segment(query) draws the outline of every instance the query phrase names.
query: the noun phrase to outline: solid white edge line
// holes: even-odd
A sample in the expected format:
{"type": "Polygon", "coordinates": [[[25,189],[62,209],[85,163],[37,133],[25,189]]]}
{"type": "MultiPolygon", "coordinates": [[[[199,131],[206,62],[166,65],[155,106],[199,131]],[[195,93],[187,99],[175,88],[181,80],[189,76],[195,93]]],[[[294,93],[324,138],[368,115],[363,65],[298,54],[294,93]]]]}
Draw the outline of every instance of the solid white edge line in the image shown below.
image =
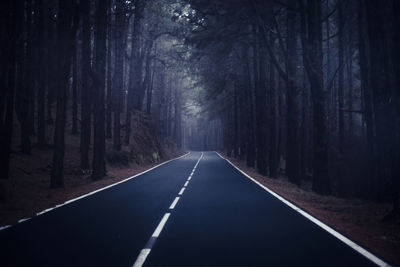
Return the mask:
{"type": "Polygon", "coordinates": [[[13,225],[6,225],[1,227],[0,226],[0,231],[11,227],[13,225]]]}
{"type": "Polygon", "coordinates": [[[189,183],[189,181],[186,181],[184,185],[184,187],[187,187],[189,183]]]}
{"type": "Polygon", "coordinates": [[[21,218],[18,222],[18,223],[22,223],[22,222],[30,220],[32,218],[23,218],[22,220],[21,218]]]}
{"type": "Polygon", "coordinates": [[[46,209],[42,211],[37,213],[36,216],[38,216],[52,210],[53,209],[55,208],[49,208],[47,209],[46,209]]]}
{"type": "MultiPolygon", "coordinates": [[[[76,201],[94,194],[112,187],[125,182],[139,176],[148,172],[165,164],[178,159],[185,157],[191,153],[191,151],[189,151],[189,152],[179,157],[172,159],[169,160],[159,164],[149,169],[120,181],[115,183],[96,190],[88,193],[86,194],[73,199],[68,200],[61,204],[59,204],[51,208],[46,209],[37,213],[36,212],[36,216],[39,216],[50,211],[68,204],[76,201]]],[[[13,226],[14,225],[8,225],[4,226],[0,226],[0,231],[4,230],[13,226]]],[[[21,219],[24,221],[19,221],[15,224],[17,224],[27,220],[25,220],[21,219]]]]}
{"type": "Polygon", "coordinates": [[[178,194],[178,195],[182,195],[185,190],[185,188],[183,187],[178,194]]]}
{"type": "Polygon", "coordinates": [[[171,210],[175,208],[176,205],[180,198],[181,197],[176,197],[170,206],[169,209],[171,209],[171,210]]]}
{"type": "Polygon", "coordinates": [[[151,250],[152,249],[142,249],[138,257],[133,266],[134,267],[141,267],[144,263],[151,250]]]}
{"type": "Polygon", "coordinates": [[[166,213],[163,217],[162,219],[158,225],[156,229],[152,235],[152,237],[153,237],[157,238],[160,234],[170,215],[170,213],[166,213]]]}
{"type": "Polygon", "coordinates": [[[276,198],[308,219],[312,222],[320,227],[337,238],[344,243],[349,246],[368,259],[379,266],[386,267],[391,266],[384,261],[351,240],[316,218],[311,215],[295,205],[281,196],[265,186],[250,176],[240,169],[227,159],[223,157],[216,151],[214,152],[220,157],[225,160],[244,175],[276,198]]]}

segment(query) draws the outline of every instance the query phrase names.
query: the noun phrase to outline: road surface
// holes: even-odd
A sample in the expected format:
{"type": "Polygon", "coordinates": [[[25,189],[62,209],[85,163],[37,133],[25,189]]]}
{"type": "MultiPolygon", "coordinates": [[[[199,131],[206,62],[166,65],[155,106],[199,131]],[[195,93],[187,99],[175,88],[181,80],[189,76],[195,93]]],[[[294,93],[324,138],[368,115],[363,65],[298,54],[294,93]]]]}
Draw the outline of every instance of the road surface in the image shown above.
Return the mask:
{"type": "Polygon", "coordinates": [[[187,156],[174,160],[132,179],[50,211],[4,230],[0,231],[0,266],[134,266],[217,266],[376,266],[373,262],[263,189],[240,172],[214,152],[191,152],[187,156]]]}

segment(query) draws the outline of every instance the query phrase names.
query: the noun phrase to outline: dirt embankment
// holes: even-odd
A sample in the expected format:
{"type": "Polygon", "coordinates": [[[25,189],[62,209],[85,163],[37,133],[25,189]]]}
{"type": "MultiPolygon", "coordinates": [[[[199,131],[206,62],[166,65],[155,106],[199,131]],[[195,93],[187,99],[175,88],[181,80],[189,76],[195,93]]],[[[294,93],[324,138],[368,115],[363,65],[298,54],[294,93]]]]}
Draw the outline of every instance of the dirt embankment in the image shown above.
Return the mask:
{"type": "MultiPolygon", "coordinates": [[[[34,216],[38,212],[95,190],[117,182],[141,172],[165,161],[183,154],[171,140],[159,140],[156,136],[155,128],[149,116],[144,113],[136,112],[133,117],[132,124],[133,131],[130,145],[124,145],[121,151],[115,153],[112,148],[112,140],[106,140],[107,152],[107,175],[104,179],[95,182],[91,181],[89,171],[80,170],[79,135],[70,135],[70,125],[67,125],[64,170],[64,179],[65,187],[60,189],[49,189],[52,157],[53,152],[51,146],[44,150],[39,150],[34,143],[31,155],[26,155],[19,152],[19,124],[15,122],[10,167],[10,180],[0,180],[6,196],[6,202],[0,204],[0,226],[14,224],[20,219],[34,216]]],[[[52,137],[53,126],[49,125],[47,130],[49,138],[47,142],[52,143],[52,137]]]]}
{"type": "Polygon", "coordinates": [[[400,222],[393,221],[389,222],[383,221],[383,217],[391,211],[391,203],[375,203],[367,200],[338,198],[333,196],[321,196],[311,191],[311,186],[310,182],[305,182],[299,187],[289,182],[286,177],[280,177],[277,179],[273,179],[260,175],[253,169],[247,167],[245,163],[230,157],[224,156],[243,171],[270,189],[309,213],[381,258],[393,265],[400,266],[400,222]]]}

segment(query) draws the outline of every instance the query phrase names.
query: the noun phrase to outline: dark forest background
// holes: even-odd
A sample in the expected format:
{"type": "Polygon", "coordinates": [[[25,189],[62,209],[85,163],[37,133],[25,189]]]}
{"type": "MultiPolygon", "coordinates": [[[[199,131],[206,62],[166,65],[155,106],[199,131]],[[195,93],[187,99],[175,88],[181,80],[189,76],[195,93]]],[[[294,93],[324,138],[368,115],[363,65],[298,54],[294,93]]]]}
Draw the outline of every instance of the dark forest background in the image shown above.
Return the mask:
{"type": "MultiPolygon", "coordinates": [[[[144,144],[149,150],[160,145],[158,140],[167,139],[180,145],[180,116],[181,98],[179,89],[182,83],[182,75],[178,67],[179,58],[173,59],[179,48],[174,37],[174,26],[169,16],[175,4],[165,1],[91,1],[14,0],[2,2],[1,36],[3,43],[1,49],[1,80],[2,84],[1,107],[1,179],[8,179],[9,170],[14,167],[9,165],[13,132],[20,135],[18,152],[34,156],[33,149],[54,150],[51,166],[50,188],[64,187],[64,160],[66,140],[71,134],[80,136],[80,168],[83,173],[90,173],[92,180],[98,180],[106,176],[106,159],[111,155],[110,161],[130,161],[133,156],[144,156],[130,153],[133,131],[142,130],[133,128],[144,125],[143,120],[151,118],[157,132],[153,142],[144,144]],[[113,144],[106,152],[106,140],[113,144]],[[13,126],[16,121],[20,124],[17,129],[13,126]]],[[[147,125],[146,131],[155,129],[147,125]]]]}
{"type": "Polygon", "coordinates": [[[188,17],[196,26],[186,41],[196,48],[193,53],[198,62],[196,66],[203,80],[205,91],[203,99],[204,109],[212,120],[224,130],[220,135],[207,119],[198,121],[202,137],[197,139],[198,149],[225,149],[228,156],[245,160],[248,166],[256,168],[259,173],[275,178],[284,173],[294,185],[309,180],[315,193],[354,196],[381,201],[388,200],[393,201],[395,214],[399,212],[400,169],[399,146],[400,38],[399,1],[356,0],[352,1],[334,0],[282,1],[189,1],[194,11],[188,17]],[[223,137],[216,144],[218,134],[223,137]]]}
{"type": "Polygon", "coordinates": [[[0,179],[8,179],[12,137],[15,132],[14,121],[19,123],[20,153],[31,154],[32,148],[53,149],[50,183],[51,188],[63,187],[65,136],[69,133],[80,136],[80,169],[90,172],[93,181],[106,176],[106,150],[120,151],[132,142],[132,132],[137,130],[132,122],[134,112],[148,113],[155,121],[158,138],[168,138],[186,150],[224,150],[229,156],[245,160],[248,166],[256,168],[259,173],[275,179],[284,174],[294,185],[309,181],[316,193],[359,197],[380,201],[393,201],[393,212],[387,216],[399,215],[400,180],[400,2],[395,0],[273,0],[269,1],[221,0],[132,0],[6,0],[1,2],[0,31],[0,101],[1,130],[0,135],[0,179]],[[106,149],[106,139],[112,140],[112,147],[106,149]],[[48,125],[54,125],[51,132],[48,125]]]}

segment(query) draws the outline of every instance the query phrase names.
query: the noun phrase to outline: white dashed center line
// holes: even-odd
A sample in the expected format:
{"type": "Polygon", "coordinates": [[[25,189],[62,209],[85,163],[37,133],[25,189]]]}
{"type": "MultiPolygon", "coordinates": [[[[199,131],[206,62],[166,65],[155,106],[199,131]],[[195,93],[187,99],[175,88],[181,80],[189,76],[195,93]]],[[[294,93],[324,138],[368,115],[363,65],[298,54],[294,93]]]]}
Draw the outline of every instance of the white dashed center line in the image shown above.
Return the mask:
{"type": "MultiPolygon", "coordinates": [[[[141,251],[134,264],[133,267],[141,267],[150,253],[153,246],[160,234],[168,219],[171,214],[170,212],[167,213],[165,213],[162,219],[158,225],[156,229],[148,241],[145,246],[141,251]]],[[[190,175],[185,183],[183,187],[178,194],[180,196],[183,194],[191,179],[199,163],[203,156],[202,152],[201,155],[197,161],[190,175]]],[[[173,201],[169,207],[169,210],[172,211],[173,210],[180,199],[180,197],[175,197],[174,201],[173,201]]]]}
{"type": "Polygon", "coordinates": [[[136,261],[133,266],[134,267],[141,267],[144,263],[151,250],[152,249],[142,249],[136,261]]]}
{"type": "Polygon", "coordinates": [[[166,213],[162,219],[154,232],[152,236],[153,237],[157,238],[161,232],[170,215],[170,213],[166,213]]]}
{"type": "Polygon", "coordinates": [[[185,188],[183,187],[178,194],[178,195],[182,195],[184,192],[185,188]]]}
{"type": "Polygon", "coordinates": [[[176,205],[180,198],[181,197],[176,197],[172,204],[170,205],[169,209],[171,209],[171,210],[175,208],[176,205]]]}

